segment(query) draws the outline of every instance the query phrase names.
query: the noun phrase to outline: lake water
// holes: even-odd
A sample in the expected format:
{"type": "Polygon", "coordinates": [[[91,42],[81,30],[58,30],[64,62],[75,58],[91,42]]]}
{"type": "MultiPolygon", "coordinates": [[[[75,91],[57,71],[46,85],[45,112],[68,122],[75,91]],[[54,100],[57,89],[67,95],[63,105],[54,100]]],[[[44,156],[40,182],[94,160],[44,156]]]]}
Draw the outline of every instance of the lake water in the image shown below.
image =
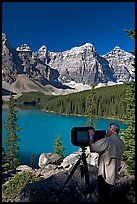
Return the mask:
{"type": "MultiPolygon", "coordinates": [[[[56,114],[48,113],[38,110],[19,110],[17,114],[18,114],[18,123],[21,129],[21,131],[17,134],[20,138],[20,157],[22,164],[28,164],[29,166],[31,159],[31,155],[34,154],[35,156],[35,161],[36,165],[38,163],[38,159],[41,153],[54,152],[54,147],[57,136],[60,134],[61,139],[65,149],[65,152],[66,156],[78,150],[79,148],[80,147],[73,146],[71,143],[71,129],[76,126],[85,126],[87,120],[85,117],[75,116],[60,115],[56,114]]],[[[128,127],[123,123],[122,122],[108,119],[98,119],[95,125],[96,129],[101,130],[105,129],[107,130],[108,125],[112,122],[117,122],[122,130],[128,127]]],[[[4,147],[4,139],[6,134],[3,123],[2,124],[2,144],[4,147]]],[[[2,114],[2,121],[5,121],[8,113],[7,111],[3,111],[2,114]]]]}

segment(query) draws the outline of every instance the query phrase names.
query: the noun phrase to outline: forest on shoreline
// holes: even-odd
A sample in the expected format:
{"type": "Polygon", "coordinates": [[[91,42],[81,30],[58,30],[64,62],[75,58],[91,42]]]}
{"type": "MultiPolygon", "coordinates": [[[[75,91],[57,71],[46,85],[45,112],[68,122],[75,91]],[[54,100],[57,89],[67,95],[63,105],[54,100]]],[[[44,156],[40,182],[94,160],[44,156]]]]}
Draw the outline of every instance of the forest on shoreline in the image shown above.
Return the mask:
{"type": "MultiPolygon", "coordinates": [[[[86,116],[87,109],[88,103],[88,98],[91,94],[91,90],[86,90],[88,91],[77,92],[79,93],[73,93],[66,95],[53,96],[48,96],[41,93],[35,92],[25,93],[24,92],[22,96],[15,100],[17,106],[24,106],[31,105],[39,107],[43,111],[69,115],[86,116]]],[[[125,92],[126,84],[119,84],[121,85],[108,86],[95,89],[94,88],[95,94],[94,101],[96,106],[95,109],[95,115],[98,119],[98,117],[102,118],[111,118],[124,121],[124,117],[126,108],[126,104],[124,99],[125,95],[125,92]]]]}

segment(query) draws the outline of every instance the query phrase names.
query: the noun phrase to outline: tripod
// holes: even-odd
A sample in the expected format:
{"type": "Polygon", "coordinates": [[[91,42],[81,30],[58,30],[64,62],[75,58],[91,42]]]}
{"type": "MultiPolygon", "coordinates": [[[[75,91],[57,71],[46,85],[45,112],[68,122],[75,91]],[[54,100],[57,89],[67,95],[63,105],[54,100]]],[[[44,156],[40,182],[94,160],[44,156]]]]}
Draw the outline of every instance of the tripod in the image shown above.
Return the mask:
{"type": "Polygon", "coordinates": [[[92,201],[92,197],[91,194],[93,191],[94,190],[90,188],[90,182],[88,168],[86,158],[87,157],[85,153],[85,149],[86,149],[85,147],[81,147],[82,149],[82,154],[81,156],[74,166],[71,172],[70,173],[70,174],[65,183],[63,186],[62,190],[63,190],[70,179],[76,170],[79,165],[80,165],[82,160],[83,164],[81,166],[81,177],[84,177],[85,174],[85,182],[86,186],[85,197],[87,198],[88,193],[90,196],[90,201],[92,201]]]}

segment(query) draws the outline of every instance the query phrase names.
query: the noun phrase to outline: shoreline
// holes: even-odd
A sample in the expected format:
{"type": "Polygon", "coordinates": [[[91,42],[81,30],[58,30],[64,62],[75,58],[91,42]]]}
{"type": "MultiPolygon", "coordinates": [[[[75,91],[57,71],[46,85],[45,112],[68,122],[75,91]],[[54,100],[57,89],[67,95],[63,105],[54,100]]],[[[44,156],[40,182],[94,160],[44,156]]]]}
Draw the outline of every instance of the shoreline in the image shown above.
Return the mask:
{"type": "MultiPolygon", "coordinates": [[[[53,111],[49,111],[43,108],[39,109],[44,112],[56,114],[70,116],[82,117],[86,117],[86,115],[74,114],[59,113],[53,111]]],[[[117,117],[113,117],[107,116],[109,117],[100,116],[94,119],[95,120],[101,118],[113,120],[115,120],[125,123],[125,120],[123,119],[121,119],[117,117]]],[[[3,103],[2,106],[2,111],[7,111],[8,109],[8,104],[6,103],[7,104],[3,103]]],[[[21,109],[21,107],[20,109],[17,105],[17,107],[15,106],[18,110],[21,109]]],[[[25,111],[25,108],[24,109],[25,111]]]]}
{"type": "MultiPolygon", "coordinates": [[[[63,113],[59,113],[52,111],[48,111],[45,109],[40,109],[43,111],[49,113],[57,114],[61,115],[74,116],[83,117],[87,117],[85,115],[75,114],[69,114],[63,113]]],[[[125,121],[126,120],[115,117],[111,117],[109,116],[107,117],[100,116],[92,120],[95,120],[101,118],[106,119],[115,120],[125,123],[125,121]]]]}

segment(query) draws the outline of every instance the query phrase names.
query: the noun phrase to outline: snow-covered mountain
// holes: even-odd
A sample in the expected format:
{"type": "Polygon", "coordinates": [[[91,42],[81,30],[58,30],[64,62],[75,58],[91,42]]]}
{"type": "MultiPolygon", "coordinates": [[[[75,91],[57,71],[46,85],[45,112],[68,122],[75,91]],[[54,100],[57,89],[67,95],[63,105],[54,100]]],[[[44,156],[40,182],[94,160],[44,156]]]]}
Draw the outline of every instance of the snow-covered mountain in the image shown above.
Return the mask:
{"type": "Polygon", "coordinates": [[[119,47],[117,46],[115,46],[115,48],[113,50],[106,54],[101,57],[105,58],[108,61],[109,65],[114,71],[116,79],[117,82],[122,81],[126,81],[133,80],[135,76],[134,73],[134,67],[132,66],[134,59],[134,55],[130,53],[126,52],[119,47]]]}
{"type": "Polygon", "coordinates": [[[106,54],[102,56],[97,53],[95,47],[91,43],[87,43],[81,46],[70,49],[63,52],[50,52],[44,44],[37,52],[33,52],[30,47],[26,44],[22,45],[16,49],[11,46],[7,39],[5,34],[3,32],[2,37],[2,79],[10,84],[15,83],[18,77],[18,82],[22,74],[24,75],[37,84],[41,84],[46,90],[48,85],[56,88],[56,90],[61,90],[57,93],[61,94],[63,89],[65,94],[67,90],[74,91],[78,91],[78,86],[84,89],[88,89],[92,84],[94,84],[99,87],[100,84],[115,84],[119,82],[133,80],[135,79],[134,69],[132,65],[134,61],[134,56],[130,53],[126,52],[117,46],[113,50],[106,54]]]}

